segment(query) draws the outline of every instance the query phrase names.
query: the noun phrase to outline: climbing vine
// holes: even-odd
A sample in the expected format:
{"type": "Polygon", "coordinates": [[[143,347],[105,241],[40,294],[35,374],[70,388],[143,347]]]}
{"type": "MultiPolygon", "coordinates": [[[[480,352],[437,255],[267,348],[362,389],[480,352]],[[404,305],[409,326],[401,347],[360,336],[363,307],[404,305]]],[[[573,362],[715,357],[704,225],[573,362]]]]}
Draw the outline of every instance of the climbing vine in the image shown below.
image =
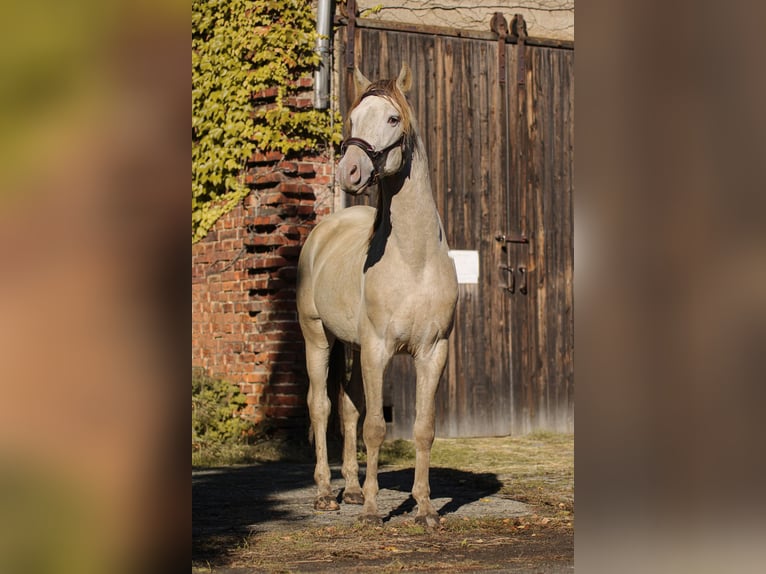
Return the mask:
{"type": "Polygon", "coordinates": [[[319,63],[319,56],[313,51],[316,37],[314,16],[309,2],[302,0],[192,0],[192,243],[204,237],[216,220],[236,206],[249,192],[243,178],[243,171],[249,158],[257,151],[301,152],[339,143],[341,122],[332,112],[298,108],[288,104],[288,98],[299,90],[296,80],[310,75],[319,63]],[[253,106],[253,96],[268,90],[277,92],[266,106],[253,106]]]}

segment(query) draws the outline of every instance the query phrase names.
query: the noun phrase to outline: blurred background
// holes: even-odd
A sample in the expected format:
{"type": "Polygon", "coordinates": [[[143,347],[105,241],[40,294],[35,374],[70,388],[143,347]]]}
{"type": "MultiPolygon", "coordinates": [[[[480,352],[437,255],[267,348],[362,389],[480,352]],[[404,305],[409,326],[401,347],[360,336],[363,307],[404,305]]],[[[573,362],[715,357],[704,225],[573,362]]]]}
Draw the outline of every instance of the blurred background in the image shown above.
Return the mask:
{"type": "MultiPolygon", "coordinates": [[[[762,360],[766,338],[766,179],[764,175],[766,78],[761,61],[766,42],[759,28],[765,8],[748,3],[648,2],[628,4],[578,0],[576,51],[575,259],[577,568],[585,572],[753,572],[764,563],[764,380],[762,360]]],[[[146,572],[186,556],[190,531],[190,482],[188,478],[188,292],[189,95],[188,6],[174,1],[105,3],[83,0],[72,2],[31,1],[3,7],[0,60],[0,572],[146,572]]]]}
{"type": "Polygon", "coordinates": [[[575,250],[576,496],[578,503],[576,566],[586,572],[758,572],[763,566],[766,504],[761,486],[766,459],[762,455],[765,436],[762,409],[766,401],[762,361],[766,329],[766,179],[762,165],[766,152],[766,76],[759,71],[766,44],[758,28],[765,11],[745,3],[648,2],[624,4],[578,0],[576,52],[575,250]]]}
{"type": "Polygon", "coordinates": [[[183,303],[188,290],[189,99],[188,5],[177,2],[36,1],[4,5],[0,39],[0,385],[0,572],[92,572],[149,571],[188,547],[190,506],[187,452],[188,307],[183,303]]]}

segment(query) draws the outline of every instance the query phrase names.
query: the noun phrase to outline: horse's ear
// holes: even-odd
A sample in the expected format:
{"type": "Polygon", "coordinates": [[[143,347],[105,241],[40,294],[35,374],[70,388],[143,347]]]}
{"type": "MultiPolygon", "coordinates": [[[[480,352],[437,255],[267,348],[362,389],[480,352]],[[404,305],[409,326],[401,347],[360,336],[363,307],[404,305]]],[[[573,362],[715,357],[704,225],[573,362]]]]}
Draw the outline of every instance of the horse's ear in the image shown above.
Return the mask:
{"type": "Polygon", "coordinates": [[[403,63],[401,70],[397,79],[396,83],[400,90],[405,94],[410,90],[412,83],[412,74],[410,68],[407,63],[403,63]]]}
{"type": "Polygon", "coordinates": [[[371,83],[361,72],[358,67],[354,66],[354,79],[356,94],[357,98],[361,96],[371,83]]]}

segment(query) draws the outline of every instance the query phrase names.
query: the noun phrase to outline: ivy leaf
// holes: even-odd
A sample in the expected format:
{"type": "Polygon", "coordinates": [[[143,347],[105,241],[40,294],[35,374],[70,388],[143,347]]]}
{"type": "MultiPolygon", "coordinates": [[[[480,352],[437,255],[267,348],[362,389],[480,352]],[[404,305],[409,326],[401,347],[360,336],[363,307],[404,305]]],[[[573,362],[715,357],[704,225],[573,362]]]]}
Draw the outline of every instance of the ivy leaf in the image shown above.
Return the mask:
{"type": "Polygon", "coordinates": [[[200,240],[222,215],[232,209],[250,192],[240,177],[242,168],[257,148],[263,151],[276,150],[283,153],[307,151],[339,143],[342,123],[336,112],[291,110],[287,104],[288,97],[297,92],[295,79],[311,74],[321,59],[314,49],[316,37],[311,3],[294,0],[192,0],[192,242],[200,240]],[[252,94],[271,87],[278,88],[272,112],[264,113],[253,108],[252,94]]]}

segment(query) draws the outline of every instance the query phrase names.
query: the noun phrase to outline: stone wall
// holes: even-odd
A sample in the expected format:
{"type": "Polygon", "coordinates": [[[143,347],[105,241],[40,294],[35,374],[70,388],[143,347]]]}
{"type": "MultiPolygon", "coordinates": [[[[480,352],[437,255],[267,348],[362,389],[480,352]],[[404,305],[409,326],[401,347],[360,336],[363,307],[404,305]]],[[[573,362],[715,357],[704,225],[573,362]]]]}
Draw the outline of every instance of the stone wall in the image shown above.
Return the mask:
{"type": "Polygon", "coordinates": [[[574,0],[475,0],[468,4],[460,0],[441,0],[437,2],[430,2],[423,0],[357,0],[357,10],[364,19],[424,25],[439,26],[469,30],[489,31],[491,18],[495,12],[501,12],[509,23],[516,12],[522,14],[527,24],[527,32],[530,37],[574,41],[574,0]],[[376,13],[372,13],[372,9],[379,6],[382,8],[376,13]]]}
{"type": "MultiPolygon", "coordinates": [[[[256,422],[268,419],[280,428],[307,424],[306,400],[307,378],[305,372],[303,340],[298,326],[295,302],[295,284],[298,255],[308,233],[320,218],[330,212],[332,203],[332,163],[328,152],[289,157],[277,152],[255,153],[247,168],[246,179],[252,191],[241,205],[219,220],[207,236],[192,246],[192,366],[204,369],[207,374],[237,383],[247,397],[246,417],[256,422]]],[[[303,81],[305,91],[290,103],[297,107],[311,107],[311,79],[303,81]]],[[[268,105],[275,94],[265,92],[257,95],[259,105],[268,105]]]]}

